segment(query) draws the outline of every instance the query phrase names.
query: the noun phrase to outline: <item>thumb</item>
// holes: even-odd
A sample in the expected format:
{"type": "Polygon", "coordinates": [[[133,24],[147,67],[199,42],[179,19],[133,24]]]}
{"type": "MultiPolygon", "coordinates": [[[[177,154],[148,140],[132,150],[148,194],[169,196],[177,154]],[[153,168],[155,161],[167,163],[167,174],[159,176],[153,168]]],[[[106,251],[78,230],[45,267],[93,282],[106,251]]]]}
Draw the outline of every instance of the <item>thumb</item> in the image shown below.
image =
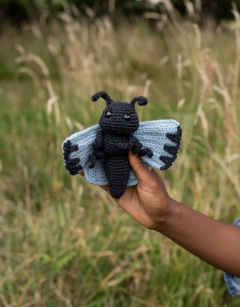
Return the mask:
{"type": "Polygon", "coordinates": [[[142,160],[137,156],[132,154],[130,149],[129,154],[129,161],[133,170],[135,173],[138,180],[144,182],[148,182],[153,179],[152,174],[142,160]]]}

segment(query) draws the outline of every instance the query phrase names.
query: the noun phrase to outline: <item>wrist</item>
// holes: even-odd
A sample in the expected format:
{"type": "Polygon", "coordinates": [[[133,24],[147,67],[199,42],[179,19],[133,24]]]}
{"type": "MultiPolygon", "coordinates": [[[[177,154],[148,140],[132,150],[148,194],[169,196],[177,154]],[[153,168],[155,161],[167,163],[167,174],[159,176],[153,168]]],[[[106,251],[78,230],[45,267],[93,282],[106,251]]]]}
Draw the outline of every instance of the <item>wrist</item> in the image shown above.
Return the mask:
{"type": "Polygon", "coordinates": [[[175,224],[174,223],[174,220],[177,218],[178,206],[179,203],[173,199],[169,197],[169,199],[167,207],[165,213],[161,218],[155,225],[154,229],[153,230],[157,231],[165,235],[171,229],[171,225],[175,224]]]}

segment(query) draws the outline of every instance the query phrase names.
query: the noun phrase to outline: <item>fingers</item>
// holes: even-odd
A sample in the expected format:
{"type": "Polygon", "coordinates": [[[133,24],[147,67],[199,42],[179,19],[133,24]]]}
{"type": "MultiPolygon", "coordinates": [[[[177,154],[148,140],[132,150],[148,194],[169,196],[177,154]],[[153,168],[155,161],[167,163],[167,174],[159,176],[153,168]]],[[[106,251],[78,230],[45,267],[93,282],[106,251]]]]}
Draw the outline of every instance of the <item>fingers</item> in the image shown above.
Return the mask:
{"type": "Polygon", "coordinates": [[[139,181],[146,182],[150,181],[148,180],[153,180],[157,174],[156,173],[154,170],[150,171],[149,170],[142,160],[138,157],[132,154],[130,150],[129,152],[129,161],[139,181]]]}
{"type": "Polygon", "coordinates": [[[162,180],[162,179],[158,173],[152,168],[150,172],[151,172],[152,175],[156,180],[161,182],[162,180]]]}

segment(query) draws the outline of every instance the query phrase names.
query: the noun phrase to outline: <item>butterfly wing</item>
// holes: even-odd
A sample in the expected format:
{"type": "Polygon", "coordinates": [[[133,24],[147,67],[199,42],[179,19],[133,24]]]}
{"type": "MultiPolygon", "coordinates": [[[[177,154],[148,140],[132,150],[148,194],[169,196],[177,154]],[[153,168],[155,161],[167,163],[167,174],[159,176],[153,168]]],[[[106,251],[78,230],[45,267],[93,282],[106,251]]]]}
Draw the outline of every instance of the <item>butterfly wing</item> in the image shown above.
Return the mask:
{"type": "MultiPolygon", "coordinates": [[[[180,146],[182,131],[180,124],[177,121],[169,119],[171,120],[160,120],[144,122],[140,123],[138,130],[133,134],[143,146],[143,148],[149,148],[152,150],[153,154],[152,158],[143,155],[142,159],[149,169],[155,167],[161,170],[165,170],[169,168],[175,160],[180,146]]],[[[99,125],[97,125],[72,135],[65,140],[62,146],[63,153],[65,164],[65,166],[72,176],[83,170],[87,181],[93,184],[102,185],[106,185],[108,184],[105,172],[101,161],[96,161],[94,168],[90,169],[89,166],[90,162],[88,159],[89,155],[93,152],[93,147],[92,145],[100,128],[99,125]]],[[[139,182],[134,173],[131,169],[127,185],[131,186],[135,185],[139,182]]]]}
{"type": "Polygon", "coordinates": [[[94,168],[90,169],[89,166],[90,161],[88,160],[89,156],[93,151],[93,142],[95,141],[97,133],[100,129],[99,125],[95,125],[80,132],[74,133],[63,142],[62,146],[62,150],[64,159],[64,163],[66,168],[71,175],[75,175],[84,170],[84,175],[87,181],[94,184],[101,185],[107,185],[107,179],[101,161],[96,161],[94,168]]]}
{"type": "Polygon", "coordinates": [[[150,148],[154,155],[150,158],[147,156],[143,156],[142,159],[146,164],[161,170],[165,170],[169,168],[174,162],[177,156],[180,147],[180,143],[182,134],[182,129],[179,123],[171,119],[167,120],[159,120],[144,122],[140,123],[138,130],[133,134],[143,146],[143,148],[150,148]]]}
{"type": "MultiPolygon", "coordinates": [[[[154,167],[161,170],[165,170],[169,168],[174,162],[177,156],[180,145],[182,130],[180,124],[176,121],[171,119],[169,120],[157,120],[153,121],[141,122],[138,129],[134,134],[134,135],[143,146],[142,148],[150,148],[153,153],[152,157],[145,156],[141,157],[141,158],[148,168],[154,167]]],[[[136,185],[138,181],[132,169],[129,177],[128,186],[136,185]]]]}
{"type": "MultiPolygon", "coordinates": [[[[127,186],[133,186],[137,184],[138,182],[138,180],[133,170],[131,168],[128,181],[127,186]]],[[[147,165],[148,167],[149,169],[149,165],[147,165]]]]}

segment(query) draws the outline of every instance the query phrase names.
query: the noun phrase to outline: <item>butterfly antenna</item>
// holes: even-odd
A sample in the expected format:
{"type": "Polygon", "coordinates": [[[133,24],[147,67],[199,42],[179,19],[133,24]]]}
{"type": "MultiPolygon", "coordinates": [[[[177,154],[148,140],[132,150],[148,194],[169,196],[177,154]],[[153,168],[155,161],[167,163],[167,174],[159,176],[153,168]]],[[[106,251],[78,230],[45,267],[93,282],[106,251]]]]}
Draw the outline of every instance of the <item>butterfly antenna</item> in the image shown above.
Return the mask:
{"type": "Polygon", "coordinates": [[[136,102],[138,102],[138,105],[143,106],[145,106],[148,102],[147,98],[146,98],[142,96],[137,96],[139,97],[136,97],[132,100],[130,104],[134,107],[136,102]]]}
{"type": "Polygon", "coordinates": [[[100,97],[104,99],[107,103],[107,105],[111,103],[113,101],[109,95],[104,91],[101,91],[97,93],[92,96],[91,99],[93,101],[97,101],[100,97]]]}

